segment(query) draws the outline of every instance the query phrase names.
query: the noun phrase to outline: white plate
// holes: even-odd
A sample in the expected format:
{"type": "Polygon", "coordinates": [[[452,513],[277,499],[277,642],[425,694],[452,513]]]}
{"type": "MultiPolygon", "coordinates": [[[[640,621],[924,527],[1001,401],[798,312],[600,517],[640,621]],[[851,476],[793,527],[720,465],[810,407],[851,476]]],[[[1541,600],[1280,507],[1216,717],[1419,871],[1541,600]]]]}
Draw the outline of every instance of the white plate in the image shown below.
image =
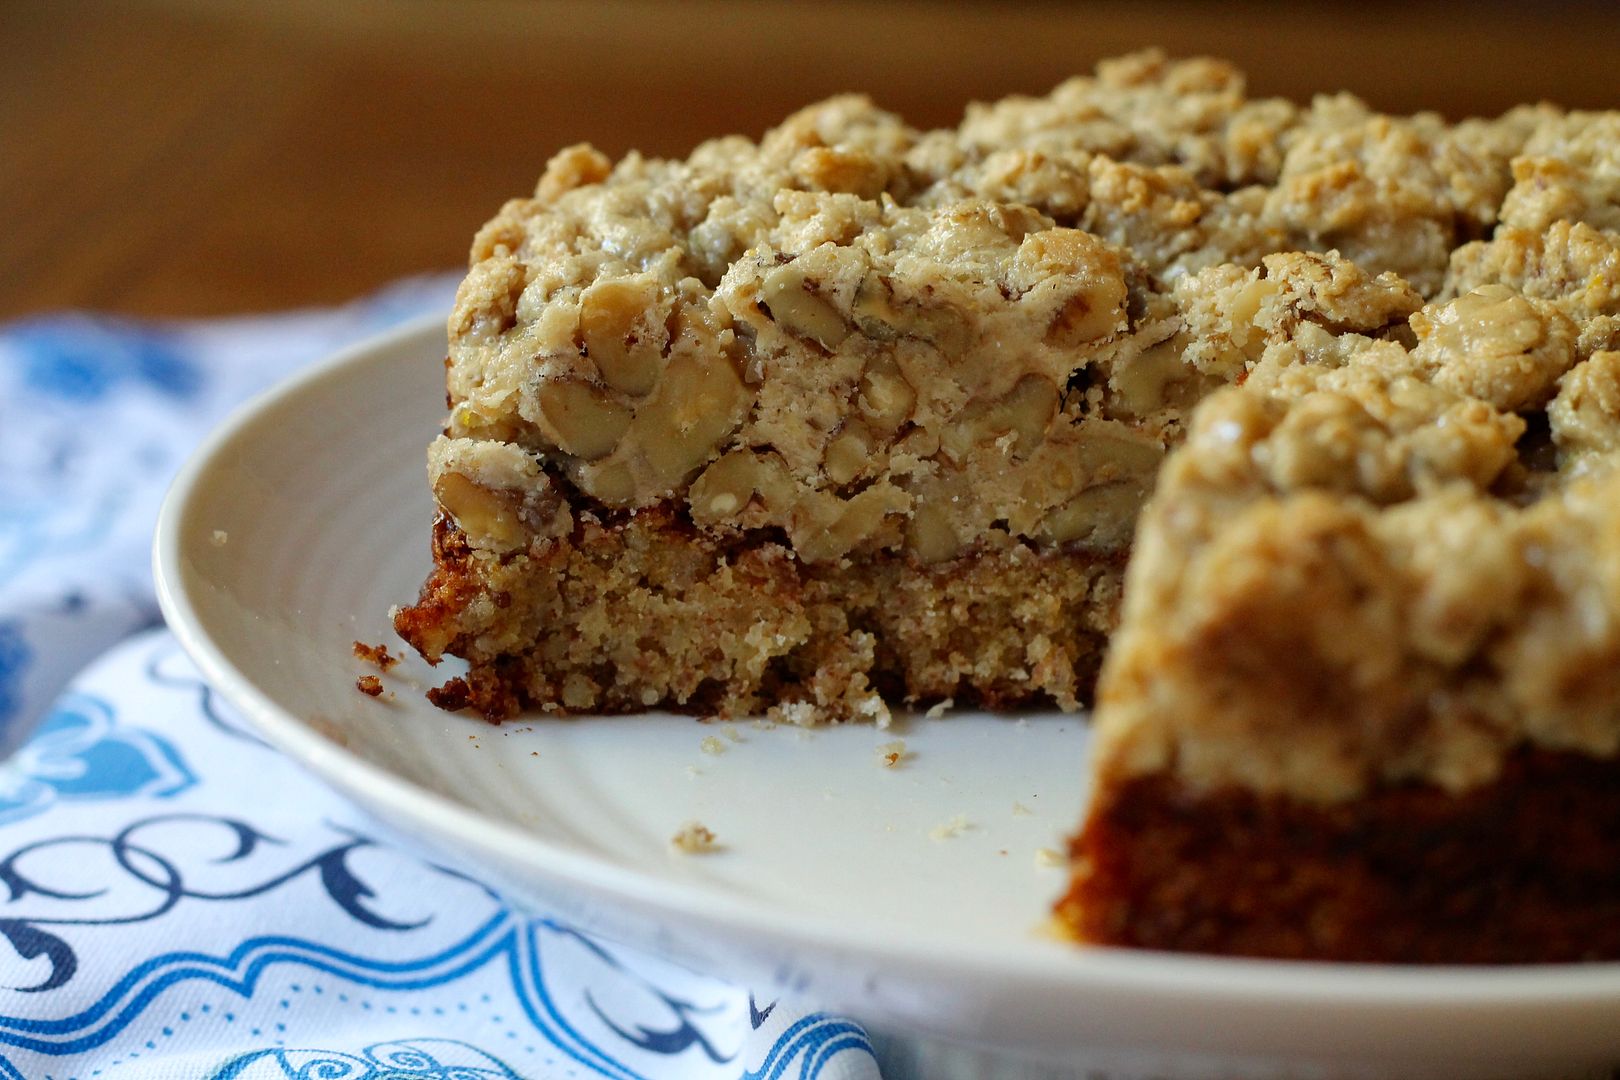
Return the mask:
{"type": "Polygon", "coordinates": [[[735,724],[736,742],[720,727],[668,715],[489,724],[432,708],[420,692],[446,677],[413,657],[384,679],[393,696],[377,701],[357,693],[352,641],[390,642],[388,608],[412,599],[430,563],[424,448],[441,421],[443,329],[421,323],[345,353],[254,401],[212,437],[177,480],[160,519],[155,557],[162,605],[172,628],[212,682],[275,744],[375,813],[500,882],[510,895],[630,943],[771,989],[794,989],[877,1027],[1093,1067],[1184,1074],[1488,1075],[1589,1069],[1620,1060],[1620,964],[1498,969],[1438,969],[1254,962],[1072,947],[1042,935],[1047,909],[1064,884],[1062,871],[1037,866],[1037,849],[1060,847],[1078,812],[1086,732],[1080,718],[1052,713],[1014,719],[971,713],[905,720],[891,733],[855,726],[809,731],[735,724]],[[672,855],[668,838],[691,818],[712,827],[724,850],[703,856],[672,855]],[[909,756],[892,771],[876,763],[877,745],[904,738],[909,756]],[[955,818],[969,825],[950,839],[929,835],[955,818]],[[721,754],[701,750],[706,737],[719,739],[721,754]]]}

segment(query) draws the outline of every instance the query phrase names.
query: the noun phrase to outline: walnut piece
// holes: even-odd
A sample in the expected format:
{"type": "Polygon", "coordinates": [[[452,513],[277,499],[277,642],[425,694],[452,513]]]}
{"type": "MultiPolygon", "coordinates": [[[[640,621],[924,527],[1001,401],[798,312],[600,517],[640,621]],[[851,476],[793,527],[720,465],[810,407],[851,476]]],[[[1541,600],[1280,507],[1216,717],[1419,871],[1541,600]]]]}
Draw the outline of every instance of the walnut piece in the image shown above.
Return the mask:
{"type": "Polygon", "coordinates": [[[533,540],[563,535],[573,529],[572,513],[534,456],[512,444],[440,437],[429,449],[429,477],[440,508],[451,516],[473,547],[499,553],[523,549],[533,540]]]}
{"type": "Polygon", "coordinates": [[[1415,313],[1410,321],[1419,341],[1413,357],[1432,367],[1435,384],[1487,402],[1504,411],[1521,411],[1543,407],[1552,396],[1556,382],[1573,363],[1576,334],[1574,323],[1549,302],[1529,299],[1502,285],[1485,285],[1446,304],[1415,313]]]}
{"type": "Polygon", "coordinates": [[[587,460],[595,460],[606,456],[616,447],[630,425],[633,415],[629,408],[609,397],[602,387],[589,383],[571,380],[550,382],[539,396],[541,429],[552,443],[568,454],[587,460]]]}
{"type": "Polygon", "coordinates": [[[580,332],[583,344],[607,385],[628,395],[640,397],[651,391],[658,378],[667,331],[663,312],[659,309],[657,282],[645,278],[598,281],[580,295],[580,332]]]}

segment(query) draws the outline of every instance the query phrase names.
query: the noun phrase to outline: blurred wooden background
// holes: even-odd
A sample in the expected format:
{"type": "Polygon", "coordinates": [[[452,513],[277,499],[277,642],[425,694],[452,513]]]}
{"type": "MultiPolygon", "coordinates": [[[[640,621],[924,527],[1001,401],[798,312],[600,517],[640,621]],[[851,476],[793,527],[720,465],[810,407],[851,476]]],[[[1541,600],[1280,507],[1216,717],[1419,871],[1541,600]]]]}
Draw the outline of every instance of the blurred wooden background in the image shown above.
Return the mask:
{"type": "Polygon", "coordinates": [[[1313,90],[1349,88],[1386,110],[1490,113],[1540,97],[1578,106],[1620,107],[1620,16],[1614,3],[1266,3],[1032,2],[697,0],[690,2],[551,0],[131,0],[125,3],[0,0],[0,317],[71,306],[143,315],[202,315],[341,301],[404,274],[459,265],[473,231],[506,197],[528,191],[553,149],[586,138],[614,155],[629,148],[678,155],[709,134],[759,131],[798,105],[841,89],[861,89],[920,124],[951,123],[966,100],[1040,90],[1106,56],[1156,42],[1173,52],[1226,55],[1248,68],[1252,92],[1307,97],[1313,90]]]}

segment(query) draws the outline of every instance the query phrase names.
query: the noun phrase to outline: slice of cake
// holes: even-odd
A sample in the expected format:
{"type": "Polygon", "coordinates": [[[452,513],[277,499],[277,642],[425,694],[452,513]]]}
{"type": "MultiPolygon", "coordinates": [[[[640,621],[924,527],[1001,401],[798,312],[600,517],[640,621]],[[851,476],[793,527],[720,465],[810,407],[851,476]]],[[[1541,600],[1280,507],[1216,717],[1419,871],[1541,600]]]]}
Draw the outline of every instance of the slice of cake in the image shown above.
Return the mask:
{"type": "Polygon", "coordinates": [[[721,138],[674,162],[570,148],[551,160],[532,198],[511,201],[479,234],[449,327],[448,420],[428,459],[437,512],[433,573],[395,628],[426,657],[463,656],[470,669],[429,696],[498,720],[521,711],[771,713],[796,722],[888,720],[888,701],[1081,707],[1101,667],[1090,801],[1060,919],[1084,941],[1269,956],[1422,961],[1508,961],[1620,956],[1620,233],[1620,116],[1523,107],[1493,121],[1381,116],[1349,96],[1251,101],[1228,65],[1145,53],[1110,62],[1044,96],[970,107],[958,128],[922,133],[857,97],[835,98],[793,116],[758,142],[721,138]]]}
{"type": "Polygon", "coordinates": [[[1117,610],[1135,516],[1192,405],[1245,372],[1255,317],[1317,318],[1340,330],[1399,330],[1422,297],[1403,284],[1374,291],[1359,308],[1310,283],[1279,263],[1255,289],[1224,290],[1273,252],[1340,247],[1357,257],[1367,280],[1396,269],[1422,289],[1438,289],[1453,247],[1486,236],[1513,181],[1509,160],[1546,117],[1536,109],[1450,127],[1435,117],[1387,118],[1344,96],[1306,107],[1245,97],[1238,73],[1212,60],[1171,63],[1151,52],[1111,62],[1045,96],[972,107],[957,130],[918,132],[859,98],[836,98],[795,115],[759,142],[721,138],[677,162],[628,157],[616,165],[584,146],[557,155],[531,198],[511,202],[479,233],[450,327],[448,424],[429,456],[438,515],[434,575],[395,627],[427,657],[465,656],[471,673],[436,692],[439,703],[501,717],[523,709],[611,712],[663,707],[709,712],[772,710],[796,720],[887,719],[886,700],[1076,707],[1086,700],[1117,610]]]}
{"type": "Polygon", "coordinates": [[[1620,429],[1620,352],[1615,352],[1615,237],[1564,223],[1541,235],[1519,229],[1457,254],[1452,284],[1474,289],[1413,316],[1413,348],[1304,323],[1271,335],[1244,386],[1220,391],[1198,408],[1186,443],[1167,463],[1137,534],[1123,618],[1098,689],[1089,816],[1073,847],[1075,878],[1057,912],[1078,937],[1094,942],[1263,956],[1392,961],[1513,962],[1620,957],[1620,429]]]}
{"type": "MultiPolygon", "coordinates": [[[[474,276],[507,267],[489,286],[519,321],[480,323],[487,294],[467,289],[477,305],[451,359],[451,426],[429,454],[440,509],[434,580],[397,625],[425,653],[456,652],[472,662],[465,701],[495,716],[526,706],[616,712],[662,705],[717,712],[804,707],[823,719],[885,718],[882,694],[1012,704],[1041,696],[1073,709],[1085,692],[1114,616],[1130,528],[1183,408],[1213,379],[1162,351],[1179,325],[1170,296],[1152,293],[1126,251],[1022,207],[969,199],[931,210],[836,193],[784,192],[774,197],[772,230],[754,238],[711,288],[679,264],[645,269],[647,255],[606,274],[607,251],[576,257],[589,282],[528,306],[527,264],[496,247],[474,276]]],[[[655,261],[675,262],[665,237],[655,261]]]]}

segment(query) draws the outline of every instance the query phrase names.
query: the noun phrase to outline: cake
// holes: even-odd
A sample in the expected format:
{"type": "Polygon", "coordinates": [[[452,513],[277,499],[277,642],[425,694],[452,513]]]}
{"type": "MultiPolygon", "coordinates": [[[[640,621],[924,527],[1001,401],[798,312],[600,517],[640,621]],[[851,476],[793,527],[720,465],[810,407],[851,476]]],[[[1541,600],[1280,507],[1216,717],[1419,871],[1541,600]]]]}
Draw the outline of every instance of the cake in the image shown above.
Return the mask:
{"type": "Polygon", "coordinates": [[[1081,939],[1156,948],[1345,960],[1482,962],[1620,958],[1620,396],[1619,237],[1563,220],[1541,233],[1510,227],[1455,254],[1447,296],[1411,316],[1412,346],[1303,323],[1265,322],[1248,379],[1203,401],[1182,448],[1167,461],[1136,535],[1123,613],[1097,695],[1089,818],[1071,847],[1076,869],[1059,917],[1081,939]]]}
{"type": "MultiPolygon", "coordinates": [[[[394,627],[429,660],[460,655],[469,671],[432,692],[435,702],[501,719],[522,711],[609,713],[661,708],[715,716],[765,712],[796,723],[888,720],[890,704],[1085,707],[1099,678],[1092,801],[1060,919],[1084,940],[1272,955],[1407,955],[1358,931],[1283,939],[1266,928],[1329,911],[1305,886],[1243,922],[1264,885],[1236,873],[1222,822],[1266,821],[1254,840],[1331,878],[1331,858],[1285,845],[1329,819],[1402,821],[1385,797],[1418,798],[1443,823],[1483,791],[1498,803],[1564,767],[1590,780],[1593,820],[1612,769],[1620,711],[1599,674],[1608,639],[1591,644],[1586,688],[1520,689],[1506,666],[1480,666],[1503,633],[1523,636],[1522,680],[1552,679],[1557,634],[1615,611],[1587,595],[1603,579],[1608,412],[1614,401],[1620,188],[1616,117],[1526,106],[1491,121],[1382,116],[1350,96],[1251,100],[1231,66],[1146,52],[1105,63],[1044,96],[971,106],[956,129],[920,132],[859,96],[838,97],[798,112],[759,140],[719,138],[678,162],[568,148],[551,159],[532,197],[510,201],[478,235],[449,326],[446,428],[429,450],[435,570],[394,627]],[[1333,632],[1333,618],[1375,617],[1376,643],[1333,632]],[[1483,602],[1503,566],[1520,574],[1512,596],[1483,602]],[[1259,654],[1233,632],[1263,617],[1259,654]],[[1589,575],[1568,582],[1531,555],[1589,575]]],[[[1566,913],[1584,928],[1620,887],[1611,872],[1566,913]]]]}

